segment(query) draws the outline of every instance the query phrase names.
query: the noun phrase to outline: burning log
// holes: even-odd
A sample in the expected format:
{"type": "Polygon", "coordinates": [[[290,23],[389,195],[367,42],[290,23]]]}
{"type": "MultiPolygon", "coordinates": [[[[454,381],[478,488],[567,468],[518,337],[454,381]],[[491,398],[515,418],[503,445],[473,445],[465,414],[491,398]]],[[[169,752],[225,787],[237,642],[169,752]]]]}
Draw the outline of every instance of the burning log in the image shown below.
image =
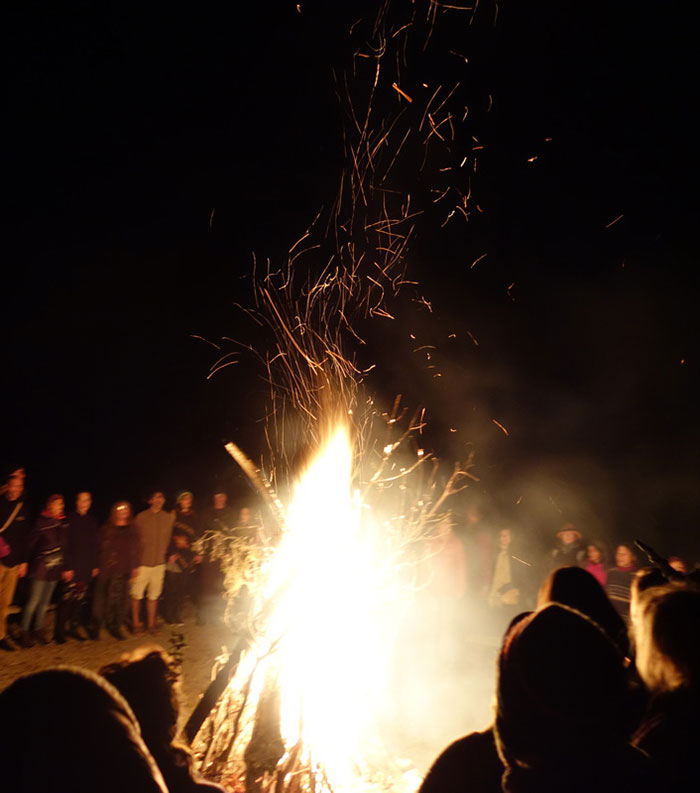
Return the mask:
{"type": "Polygon", "coordinates": [[[285,752],[285,746],[281,733],[280,718],[281,720],[279,682],[273,678],[273,673],[268,672],[263,689],[258,700],[252,736],[244,753],[246,768],[246,776],[245,781],[246,793],[260,793],[265,775],[274,773],[285,752]]]}

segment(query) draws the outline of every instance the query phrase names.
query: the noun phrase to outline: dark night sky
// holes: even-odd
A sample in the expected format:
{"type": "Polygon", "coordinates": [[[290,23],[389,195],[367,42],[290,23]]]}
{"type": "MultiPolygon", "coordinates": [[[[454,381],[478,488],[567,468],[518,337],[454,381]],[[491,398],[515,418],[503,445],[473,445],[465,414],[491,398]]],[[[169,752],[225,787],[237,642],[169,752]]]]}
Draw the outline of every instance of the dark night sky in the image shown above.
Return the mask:
{"type": "MultiPolygon", "coordinates": [[[[3,389],[2,463],[26,465],[35,501],[56,490],[94,489],[102,505],[123,494],[138,500],[151,486],[194,487],[205,494],[220,480],[239,493],[244,486],[220,445],[229,436],[253,448],[258,441],[263,386],[254,368],[243,363],[206,382],[213,351],[189,334],[215,338],[245,330],[232,301],[245,301],[251,254],[279,256],[301,234],[319,206],[333,196],[342,162],[339,116],[330,72],[347,58],[347,27],[370,3],[294,3],[102,4],[27,2],[15,8],[6,27],[9,86],[4,167],[3,389]]],[[[493,95],[493,110],[475,121],[484,151],[474,189],[483,215],[418,239],[408,260],[434,307],[434,315],[398,322],[375,352],[379,372],[372,386],[388,400],[397,390],[428,405],[435,447],[448,458],[474,442],[485,494],[506,507],[529,487],[562,500],[564,513],[612,525],[619,535],[641,529],[658,541],[687,548],[696,531],[698,452],[696,213],[695,32],[680,3],[510,2],[500,2],[498,24],[465,35],[473,97],[493,95]],[[410,329],[439,342],[440,384],[428,377],[411,355],[410,329]],[[494,417],[510,430],[508,438],[491,422],[494,417]]]]}

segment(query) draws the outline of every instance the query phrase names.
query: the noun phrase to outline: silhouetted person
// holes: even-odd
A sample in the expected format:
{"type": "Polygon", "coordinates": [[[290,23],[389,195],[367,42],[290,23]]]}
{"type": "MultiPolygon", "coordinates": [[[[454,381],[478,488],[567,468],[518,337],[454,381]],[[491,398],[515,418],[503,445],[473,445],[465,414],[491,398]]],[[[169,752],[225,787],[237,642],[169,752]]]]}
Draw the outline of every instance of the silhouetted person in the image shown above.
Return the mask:
{"type": "Polygon", "coordinates": [[[19,678],[0,694],[0,746],[2,750],[2,790],[8,793],[154,793],[168,793],[159,770],[141,738],[138,725],[131,710],[121,695],[104,679],[82,669],[60,667],[19,678]]]}
{"type": "Polygon", "coordinates": [[[622,791],[662,791],[648,758],[627,743],[629,724],[629,695],[622,655],[599,627],[581,613],[553,602],[518,623],[508,636],[499,659],[497,710],[495,730],[499,754],[506,768],[502,782],[505,793],[551,793],[563,791],[570,793],[618,793],[622,791]]]}
{"type": "Polygon", "coordinates": [[[636,647],[636,664],[640,675],[652,696],[648,712],[633,739],[634,743],[649,754],[660,769],[670,792],[690,791],[698,787],[698,758],[700,754],[700,592],[690,587],[679,585],[669,585],[662,587],[649,589],[642,593],[633,615],[633,629],[636,647]]]}
{"type": "Polygon", "coordinates": [[[163,774],[169,793],[192,793],[224,790],[217,785],[195,779],[192,768],[192,757],[188,747],[176,740],[176,733],[179,709],[179,680],[171,659],[161,648],[152,646],[140,648],[122,661],[104,667],[99,671],[125,698],[133,710],[140,725],[142,737],[163,774]]]}
{"type": "Polygon", "coordinates": [[[629,644],[625,622],[619,615],[599,583],[590,573],[580,567],[566,567],[552,571],[542,584],[538,600],[538,608],[550,602],[555,602],[575,609],[594,621],[617,646],[624,655],[628,654],[629,644]]]}
{"type": "Polygon", "coordinates": [[[16,649],[7,636],[7,616],[14,597],[18,579],[24,577],[27,572],[27,543],[30,525],[26,508],[23,498],[24,476],[15,472],[8,480],[0,497],[0,649],[11,652],[16,649]]]}
{"type": "Polygon", "coordinates": [[[67,635],[82,642],[86,638],[80,631],[81,625],[86,622],[85,616],[90,589],[99,572],[98,564],[99,544],[99,525],[91,513],[92,497],[89,492],[83,491],[76,496],[75,510],[68,514],[68,528],[65,567],[72,574],[70,580],[62,580],[59,584],[54,639],[59,644],[65,643],[67,635]]]}
{"type": "Polygon", "coordinates": [[[122,640],[126,638],[122,631],[127,615],[129,600],[129,582],[136,574],[139,557],[139,538],[132,519],[131,505],[125,501],[119,501],[112,506],[109,519],[100,530],[98,563],[99,573],[95,586],[93,605],[93,623],[89,632],[91,638],[98,640],[102,626],[106,625],[109,632],[116,638],[122,640]]]}

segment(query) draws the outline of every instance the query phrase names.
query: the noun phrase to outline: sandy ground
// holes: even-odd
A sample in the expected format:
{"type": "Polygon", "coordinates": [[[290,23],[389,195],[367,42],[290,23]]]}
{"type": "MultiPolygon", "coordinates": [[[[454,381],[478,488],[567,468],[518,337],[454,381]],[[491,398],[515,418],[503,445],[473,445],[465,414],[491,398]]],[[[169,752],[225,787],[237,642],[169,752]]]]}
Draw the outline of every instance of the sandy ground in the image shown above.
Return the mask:
{"type": "MultiPolygon", "coordinates": [[[[454,665],[445,665],[437,675],[434,669],[422,669],[415,656],[393,683],[402,693],[395,700],[395,708],[386,727],[388,742],[398,757],[406,758],[423,775],[439,752],[455,739],[473,730],[485,728],[491,722],[495,664],[498,642],[497,638],[472,636],[464,645],[460,660],[454,665]]],[[[159,645],[168,651],[173,630],[165,624],[157,636],[132,637],[120,642],[103,631],[101,640],[80,642],[70,639],[63,645],[38,646],[10,653],[0,651],[0,691],[21,675],[60,665],[76,665],[95,671],[141,645],[159,645]]],[[[220,623],[198,626],[188,603],[185,610],[184,627],[176,629],[184,632],[186,644],[183,652],[181,725],[185,723],[210,681],[214,662],[224,646],[232,647],[235,637],[220,623]]],[[[53,629],[53,616],[49,614],[47,627],[53,629]]]]}
{"type": "MultiPolygon", "coordinates": [[[[142,645],[158,645],[170,651],[171,626],[165,624],[156,636],[134,637],[130,633],[125,641],[118,641],[103,630],[101,640],[80,642],[70,638],[64,645],[51,644],[12,652],[0,651],[0,691],[6,687],[18,677],[27,674],[60,665],[73,665],[96,671],[105,664],[118,660],[123,654],[131,651],[142,645]]],[[[181,721],[185,721],[196,705],[202,693],[210,682],[214,660],[221,652],[224,645],[232,646],[231,633],[221,623],[198,626],[191,612],[186,611],[184,627],[176,629],[184,633],[186,644],[183,652],[181,721]]],[[[47,628],[53,630],[53,615],[47,616],[47,628]]]]}

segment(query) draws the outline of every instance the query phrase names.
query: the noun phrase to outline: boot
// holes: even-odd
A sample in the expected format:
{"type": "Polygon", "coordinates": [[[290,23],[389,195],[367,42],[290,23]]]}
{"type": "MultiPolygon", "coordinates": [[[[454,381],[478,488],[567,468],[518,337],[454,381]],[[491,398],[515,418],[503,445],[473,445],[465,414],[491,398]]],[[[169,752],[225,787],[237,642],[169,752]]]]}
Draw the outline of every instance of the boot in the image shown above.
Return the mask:
{"type": "Polygon", "coordinates": [[[96,641],[100,639],[100,635],[101,625],[97,621],[93,621],[88,627],[88,635],[91,640],[96,641]]]}
{"type": "Polygon", "coordinates": [[[17,640],[19,645],[24,648],[27,649],[34,647],[35,643],[33,638],[30,632],[22,630],[19,635],[17,640]]]}
{"type": "Polygon", "coordinates": [[[62,632],[55,632],[53,638],[54,642],[60,645],[62,645],[66,643],[66,638],[65,634],[61,631],[62,632]]]}
{"type": "Polygon", "coordinates": [[[43,629],[38,629],[33,632],[32,636],[35,641],[43,645],[47,645],[51,643],[51,640],[47,636],[43,629]]]}
{"type": "Polygon", "coordinates": [[[122,641],[128,638],[123,634],[119,625],[114,624],[107,627],[108,632],[116,639],[122,641]]]}
{"type": "Polygon", "coordinates": [[[80,631],[80,626],[76,623],[69,625],[68,636],[78,641],[82,642],[86,640],[86,638],[80,631]]]}

